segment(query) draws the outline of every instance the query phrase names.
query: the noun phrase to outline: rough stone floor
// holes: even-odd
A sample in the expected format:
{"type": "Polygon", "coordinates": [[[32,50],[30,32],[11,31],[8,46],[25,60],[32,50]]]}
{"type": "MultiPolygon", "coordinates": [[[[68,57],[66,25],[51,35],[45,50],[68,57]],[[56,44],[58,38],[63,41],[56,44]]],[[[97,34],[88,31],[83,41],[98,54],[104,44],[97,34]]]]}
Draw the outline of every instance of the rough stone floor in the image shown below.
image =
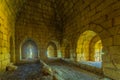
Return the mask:
{"type": "Polygon", "coordinates": [[[2,73],[0,77],[1,79],[0,80],[32,80],[30,79],[34,80],[37,76],[38,79],[41,75],[40,76],[40,71],[41,67],[39,63],[35,63],[33,64],[27,64],[19,65],[17,70],[13,72],[5,72],[3,75],[2,73]]]}
{"type": "MultiPolygon", "coordinates": [[[[102,79],[104,77],[100,76],[99,76],[86,71],[79,69],[69,65],[69,66],[64,64],[58,63],[54,63],[56,64],[51,64],[51,66],[54,70],[55,68],[56,73],[61,76],[64,80],[102,80],[100,79],[104,80],[102,79]]],[[[109,80],[110,79],[103,79],[105,80],[109,80]]]]}
{"type": "MultiPolygon", "coordinates": [[[[53,63],[49,65],[55,70],[55,73],[59,75],[62,79],[63,80],[101,80],[101,79],[102,78],[102,77],[88,72],[77,68],[72,66],[67,65],[62,63],[53,63]]],[[[36,64],[36,63],[34,64],[29,64],[19,65],[17,70],[13,72],[5,72],[1,77],[0,75],[1,79],[0,80],[42,80],[41,78],[41,74],[40,72],[41,68],[40,64],[36,64]]],[[[110,79],[103,79],[102,80],[108,80],[110,79]]],[[[45,79],[48,80],[50,79],[45,79]]]]}

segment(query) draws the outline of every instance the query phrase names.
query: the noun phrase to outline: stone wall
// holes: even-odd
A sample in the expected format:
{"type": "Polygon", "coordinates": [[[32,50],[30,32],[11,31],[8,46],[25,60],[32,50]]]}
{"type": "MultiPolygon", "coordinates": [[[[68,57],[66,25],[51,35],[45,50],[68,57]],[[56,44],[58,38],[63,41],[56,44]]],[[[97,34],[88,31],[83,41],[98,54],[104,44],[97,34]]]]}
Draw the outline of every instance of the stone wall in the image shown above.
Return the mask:
{"type": "MultiPolygon", "coordinates": [[[[95,45],[99,40],[100,42],[100,37],[96,35],[95,38],[94,36],[89,45],[89,51],[90,49],[89,53],[90,55],[89,58],[90,56],[89,60],[91,61],[95,61],[95,45]]],[[[99,48],[100,50],[100,46],[98,46],[99,48]]]]}
{"type": "Polygon", "coordinates": [[[23,42],[28,39],[31,39],[36,42],[37,46],[38,46],[39,54],[40,55],[39,58],[45,61],[46,59],[47,61],[47,48],[50,41],[59,43],[60,42],[61,34],[60,34],[61,32],[58,27],[54,27],[56,26],[56,21],[54,21],[55,19],[54,15],[55,15],[54,9],[54,5],[52,5],[53,2],[45,0],[38,0],[40,1],[36,0],[34,1],[30,0],[29,2],[25,2],[25,3],[19,14],[19,16],[17,18],[15,30],[16,30],[15,32],[15,36],[16,42],[15,40],[16,46],[16,58],[17,60],[15,61],[19,62],[20,60],[20,49],[23,42]]]}
{"type": "Polygon", "coordinates": [[[104,55],[102,55],[103,61],[103,70],[105,75],[112,78],[117,80],[120,79],[119,75],[120,75],[119,71],[120,67],[120,53],[119,55],[120,49],[120,1],[118,0],[58,0],[54,1],[50,0],[31,0],[24,2],[26,1],[20,0],[1,0],[0,3],[0,11],[1,9],[0,16],[0,70],[5,70],[6,65],[10,62],[10,53],[12,53],[12,56],[11,61],[14,62],[19,62],[20,60],[20,47],[24,41],[30,38],[34,40],[37,44],[39,49],[41,59],[45,60],[47,59],[46,54],[47,44],[51,41],[57,42],[58,46],[60,42],[61,43],[61,52],[63,51],[63,57],[66,50],[62,50],[63,49],[69,45],[71,59],[77,60],[76,59],[76,52],[77,42],[81,34],[87,30],[90,30],[96,32],[101,39],[103,46],[104,55]],[[11,47],[10,45],[11,42],[11,47]]]}
{"type": "Polygon", "coordinates": [[[15,53],[14,53],[15,51],[14,46],[15,48],[14,38],[15,40],[14,36],[15,28],[14,30],[15,20],[16,14],[19,9],[20,8],[17,8],[21,6],[23,2],[20,0],[15,1],[17,0],[8,1],[10,0],[0,0],[0,71],[4,71],[7,65],[11,62],[13,62],[14,64],[15,60],[15,53]]]}
{"type": "Polygon", "coordinates": [[[74,47],[72,48],[70,48],[74,50],[73,54],[74,52],[75,54],[75,46],[80,35],[82,33],[87,30],[91,30],[95,32],[99,35],[102,40],[104,54],[103,57],[103,70],[105,75],[112,78],[117,80],[120,79],[120,75],[119,71],[120,65],[120,45],[120,9],[120,1],[118,0],[82,0],[73,0],[69,2],[62,0],[63,2],[59,5],[63,5],[58,8],[63,10],[60,10],[60,14],[62,15],[63,21],[66,24],[62,24],[64,25],[63,32],[64,30],[63,38],[70,42],[74,47]]]}

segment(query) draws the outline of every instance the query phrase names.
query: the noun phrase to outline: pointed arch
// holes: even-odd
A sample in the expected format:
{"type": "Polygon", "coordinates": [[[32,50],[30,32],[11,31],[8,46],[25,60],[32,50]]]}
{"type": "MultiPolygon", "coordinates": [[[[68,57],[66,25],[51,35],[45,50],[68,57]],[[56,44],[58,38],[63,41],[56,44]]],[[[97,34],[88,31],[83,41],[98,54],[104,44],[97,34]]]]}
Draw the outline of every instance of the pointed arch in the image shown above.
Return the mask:
{"type": "Polygon", "coordinates": [[[54,57],[58,57],[57,52],[57,47],[55,43],[53,42],[49,42],[47,46],[47,57],[49,58],[54,57]]]}
{"type": "Polygon", "coordinates": [[[21,45],[20,56],[20,60],[28,60],[26,61],[33,60],[38,60],[39,56],[38,51],[39,53],[38,48],[38,47],[35,41],[29,38],[25,40],[24,41],[21,45]]]}

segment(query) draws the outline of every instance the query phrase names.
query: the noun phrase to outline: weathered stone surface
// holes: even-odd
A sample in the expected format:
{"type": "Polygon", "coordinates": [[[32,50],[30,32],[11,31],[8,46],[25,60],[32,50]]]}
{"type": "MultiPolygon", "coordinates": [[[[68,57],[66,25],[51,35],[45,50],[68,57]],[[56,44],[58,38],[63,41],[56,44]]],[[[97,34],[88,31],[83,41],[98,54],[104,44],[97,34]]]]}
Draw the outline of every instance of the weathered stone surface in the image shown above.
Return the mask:
{"type": "MultiPolygon", "coordinates": [[[[28,1],[22,0],[0,0],[0,72],[5,70],[7,65],[11,62],[15,63],[16,62],[20,62],[20,56],[21,56],[20,52],[21,46],[24,41],[25,40],[30,38],[31,39],[35,41],[38,46],[39,52],[39,58],[44,59],[42,60],[47,61],[46,50],[47,50],[47,46],[50,41],[57,42],[57,46],[59,46],[58,50],[59,54],[60,57],[64,57],[66,47],[69,43],[70,55],[66,54],[71,57],[69,58],[75,60],[77,59],[76,52],[76,46],[78,39],[78,38],[84,31],[89,30],[96,32],[101,39],[103,46],[104,47],[109,49],[106,51],[110,58],[112,56],[113,60],[114,58],[117,65],[119,65],[120,63],[120,56],[119,52],[120,40],[120,27],[119,29],[120,23],[120,5],[120,0],[26,0],[28,1]],[[108,47],[113,47],[111,46],[118,46],[118,48],[110,48],[108,47]],[[66,43],[65,41],[64,43],[64,39],[68,42],[66,43]]],[[[105,75],[114,79],[118,80],[119,77],[118,72],[114,71],[114,67],[112,71],[111,69],[104,70],[105,75]]],[[[105,66],[112,63],[112,60],[106,60],[107,55],[103,55],[103,69],[107,69],[104,66],[105,64],[105,66]]]]}
{"type": "Polygon", "coordinates": [[[45,75],[51,75],[52,77],[53,73],[52,70],[48,65],[44,65],[42,69],[42,70],[43,75],[47,76],[45,75]]]}
{"type": "Polygon", "coordinates": [[[15,79],[20,80],[28,79],[26,80],[32,79],[36,79],[37,77],[40,78],[41,76],[40,69],[41,71],[41,66],[38,62],[37,64],[26,64],[18,65],[18,68],[15,70],[11,72],[12,71],[8,71],[4,72],[1,76],[0,74],[0,78],[2,78],[2,80],[17,80],[15,79]]]}
{"type": "MultiPolygon", "coordinates": [[[[74,66],[76,65],[72,64],[68,63],[70,64],[66,64],[62,61],[63,62],[58,62],[50,63],[50,66],[56,71],[58,76],[58,80],[68,80],[66,79],[73,80],[81,80],[79,79],[83,80],[81,79],[86,80],[100,80],[105,77],[99,76],[94,75],[96,74],[92,74],[86,71],[80,69],[80,68],[74,66]],[[85,73],[87,74],[84,74],[85,73]]],[[[110,79],[108,78],[108,80],[112,80],[110,79]]]]}
{"type": "Polygon", "coordinates": [[[13,65],[13,63],[11,63],[7,65],[6,70],[9,71],[13,71],[17,69],[17,66],[13,65]]]}

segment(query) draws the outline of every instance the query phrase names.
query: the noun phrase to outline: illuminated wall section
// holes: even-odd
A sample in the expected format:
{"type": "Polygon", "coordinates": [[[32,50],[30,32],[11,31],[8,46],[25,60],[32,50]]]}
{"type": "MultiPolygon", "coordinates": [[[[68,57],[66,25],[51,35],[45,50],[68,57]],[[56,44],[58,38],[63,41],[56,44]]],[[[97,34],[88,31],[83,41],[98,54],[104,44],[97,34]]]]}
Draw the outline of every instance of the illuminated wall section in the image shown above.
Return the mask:
{"type": "Polygon", "coordinates": [[[15,33],[15,27],[14,29],[16,17],[18,11],[22,5],[24,1],[22,0],[0,0],[0,71],[4,71],[6,67],[10,62],[11,61],[13,63],[15,63],[15,39],[14,34],[15,36],[14,31],[15,33]],[[11,47],[10,45],[11,42],[11,47]],[[12,57],[9,56],[11,55],[12,57]]]}
{"type": "MultiPolygon", "coordinates": [[[[14,25],[14,17],[12,17],[10,10],[7,5],[5,1],[6,0],[0,0],[0,71],[4,71],[6,67],[10,62],[10,53],[9,55],[10,51],[10,35],[11,37],[14,33],[14,27],[13,29],[14,25]]],[[[13,57],[14,59],[14,56],[13,57]]]]}
{"type": "Polygon", "coordinates": [[[99,36],[94,32],[92,31],[87,30],[89,31],[86,31],[80,35],[77,45],[77,50],[76,48],[77,52],[77,61],[103,61],[101,60],[102,50],[102,43],[99,36]]]}
{"type": "Polygon", "coordinates": [[[85,32],[81,34],[78,40],[77,47],[76,51],[77,49],[77,61],[88,61],[89,59],[89,55],[90,57],[89,52],[89,46],[91,39],[97,34],[92,31],[85,31],[85,32]]]}
{"type": "Polygon", "coordinates": [[[101,40],[100,40],[96,42],[95,45],[95,53],[94,58],[95,56],[95,61],[99,61],[97,62],[102,61],[102,56],[101,56],[103,52],[102,51],[102,44],[101,40]]]}

